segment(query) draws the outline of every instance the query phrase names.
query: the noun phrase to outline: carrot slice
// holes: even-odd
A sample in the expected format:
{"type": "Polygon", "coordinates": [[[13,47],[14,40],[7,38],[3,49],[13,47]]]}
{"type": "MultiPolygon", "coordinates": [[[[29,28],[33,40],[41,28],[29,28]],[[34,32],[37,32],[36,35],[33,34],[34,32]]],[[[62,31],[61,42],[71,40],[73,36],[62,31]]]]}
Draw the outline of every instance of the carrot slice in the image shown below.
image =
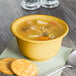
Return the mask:
{"type": "Polygon", "coordinates": [[[38,40],[49,40],[49,37],[38,37],[38,40]]]}

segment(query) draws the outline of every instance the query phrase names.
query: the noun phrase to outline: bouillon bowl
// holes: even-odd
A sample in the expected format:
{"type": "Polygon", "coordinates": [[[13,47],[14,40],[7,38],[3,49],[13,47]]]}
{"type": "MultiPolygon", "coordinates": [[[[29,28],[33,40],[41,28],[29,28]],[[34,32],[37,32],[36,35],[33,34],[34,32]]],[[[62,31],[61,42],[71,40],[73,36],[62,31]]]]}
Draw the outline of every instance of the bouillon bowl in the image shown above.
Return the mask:
{"type": "Polygon", "coordinates": [[[68,26],[66,22],[61,19],[58,18],[53,16],[45,15],[27,15],[29,16],[24,16],[17,19],[12,23],[11,30],[15,37],[16,37],[19,49],[22,54],[26,57],[32,60],[37,61],[41,61],[48,60],[48,59],[53,57],[57,54],[60,49],[62,42],[63,38],[67,35],[68,31],[68,26]]]}

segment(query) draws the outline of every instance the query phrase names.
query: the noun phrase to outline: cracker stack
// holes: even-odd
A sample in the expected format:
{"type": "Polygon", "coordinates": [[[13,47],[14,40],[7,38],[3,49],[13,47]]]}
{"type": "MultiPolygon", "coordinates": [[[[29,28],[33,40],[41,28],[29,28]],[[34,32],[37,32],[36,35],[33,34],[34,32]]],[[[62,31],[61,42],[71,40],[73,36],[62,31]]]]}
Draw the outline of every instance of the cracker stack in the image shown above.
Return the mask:
{"type": "Polygon", "coordinates": [[[25,59],[21,59],[11,58],[4,58],[6,59],[1,59],[0,62],[0,72],[7,74],[11,74],[9,75],[14,74],[18,76],[36,76],[38,72],[38,69],[36,65],[30,61],[25,59]]]}

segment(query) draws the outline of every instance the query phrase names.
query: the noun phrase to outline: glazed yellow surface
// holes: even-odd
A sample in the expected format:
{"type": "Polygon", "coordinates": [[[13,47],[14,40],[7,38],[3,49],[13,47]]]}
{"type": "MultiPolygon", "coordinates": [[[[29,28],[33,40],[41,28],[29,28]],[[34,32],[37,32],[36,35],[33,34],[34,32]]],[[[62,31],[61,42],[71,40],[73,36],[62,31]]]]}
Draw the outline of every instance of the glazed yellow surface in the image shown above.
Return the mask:
{"type": "Polygon", "coordinates": [[[11,29],[13,33],[17,39],[18,45],[20,50],[23,55],[33,60],[37,61],[41,61],[46,60],[50,58],[51,58],[57,54],[61,46],[63,37],[67,35],[69,28],[68,30],[68,25],[62,20],[58,18],[52,16],[44,15],[28,15],[30,16],[25,16],[20,18],[16,20],[12,23],[11,29]],[[63,33],[59,36],[54,39],[50,40],[52,39],[49,40],[43,41],[32,40],[27,38],[25,38],[22,36],[21,36],[20,32],[18,35],[16,28],[17,30],[18,26],[23,24],[24,26],[24,22],[28,21],[29,20],[39,20],[50,21],[51,20],[59,22],[59,24],[63,27],[62,30],[63,28],[63,33]]]}

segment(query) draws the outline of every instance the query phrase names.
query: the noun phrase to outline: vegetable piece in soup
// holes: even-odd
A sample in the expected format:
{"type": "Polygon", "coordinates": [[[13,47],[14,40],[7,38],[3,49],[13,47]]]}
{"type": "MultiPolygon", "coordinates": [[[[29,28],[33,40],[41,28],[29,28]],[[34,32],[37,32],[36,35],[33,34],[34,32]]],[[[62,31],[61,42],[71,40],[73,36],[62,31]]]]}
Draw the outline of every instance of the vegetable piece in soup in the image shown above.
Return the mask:
{"type": "Polygon", "coordinates": [[[18,34],[22,37],[25,38],[32,40],[36,40],[39,41],[37,40],[42,41],[54,39],[62,35],[63,33],[63,29],[62,25],[57,22],[53,21],[49,21],[37,20],[30,20],[32,21],[28,21],[22,24],[21,23],[17,29],[18,34]]]}

